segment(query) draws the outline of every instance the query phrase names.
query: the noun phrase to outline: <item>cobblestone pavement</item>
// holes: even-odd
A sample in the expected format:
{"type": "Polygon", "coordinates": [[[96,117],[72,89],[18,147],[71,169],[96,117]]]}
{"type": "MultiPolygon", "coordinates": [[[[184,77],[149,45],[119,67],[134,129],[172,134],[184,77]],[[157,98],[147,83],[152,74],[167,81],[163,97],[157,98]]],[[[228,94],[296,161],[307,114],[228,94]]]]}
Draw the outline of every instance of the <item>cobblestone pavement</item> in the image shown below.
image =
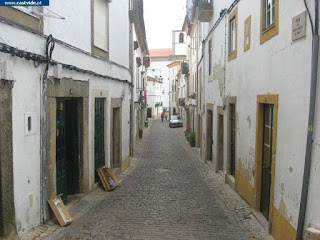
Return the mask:
{"type": "Polygon", "coordinates": [[[21,238],[25,240],[34,239],[152,239],[241,239],[271,239],[251,215],[250,208],[229,186],[225,184],[220,176],[212,172],[206,164],[200,161],[198,150],[190,147],[185,138],[182,128],[170,129],[167,122],[162,123],[158,120],[153,120],[149,129],[145,131],[144,138],[137,145],[136,157],[132,160],[130,168],[118,177],[122,180],[121,185],[112,192],[108,192],[98,189],[85,196],[80,196],[80,200],[68,207],[74,220],[69,226],[62,228],[58,226],[56,221],[51,221],[46,225],[38,227],[21,238]]]}

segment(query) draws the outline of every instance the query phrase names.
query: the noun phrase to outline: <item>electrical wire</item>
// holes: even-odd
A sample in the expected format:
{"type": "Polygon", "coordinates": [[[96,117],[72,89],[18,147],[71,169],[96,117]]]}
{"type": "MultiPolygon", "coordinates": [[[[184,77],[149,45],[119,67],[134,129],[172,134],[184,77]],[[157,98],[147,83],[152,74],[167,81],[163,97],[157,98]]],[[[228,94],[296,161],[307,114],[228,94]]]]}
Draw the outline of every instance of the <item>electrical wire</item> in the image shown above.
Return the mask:
{"type": "Polygon", "coordinates": [[[46,44],[46,66],[43,77],[43,83],[45,84],[48,76],[49,66],[50,68],[50,63],[52,58],[52,54],[55,46],[55,42],[54,39],[51,34],[50,34],[47,39],[46,44]]]}
{"type": "MultiPolygon", "coordinates": [[[[39,67],[40,64],[47,63],[47,55],[43,56],[35,53],[29,52],[15,48],[7,44],[3,43],[0,42],[0,52],[6,53],[11,55],[13,57],[18,57],[33,61],[34,62],[34,66],[35,68],[39,67]]],[[[109,76],[110,75],[103,75],[93,71],[80,68],[76,67],[76,66],[63,63],[52,60],[50,56],[50,53],[47,54],[50,58],[50,64],[53,65],[58,65],[58,64],[62,65],[62,67],[72,71],[74,71],[99,77],[114,81],[121,82],[123,82],[130,85],[130,86],[134,86],[131,82],[127,80],[109,76]]],[[[111,63],[121,67],[122,66],[112,62],[111,63]]],[[[54,40],[55,43],[58,40],[54,40]]],[[[43,73],[41,76],[44,77],[43,73]]],[[[49,52],[49,48],[48,46],[48,50],[49,52]]],[[[52,53],[51,51],[51,55],[52,57],[52,53]]],[[[52,41],[51,39],[50,42],[52,41]]]]}
{"type": "Polygon", "coordinates": [[[315,35],[314,30],[314,28],[311,15],[307,4],[306,1],[307,0],[304,0],[304,3],[309,17],[310,25],[311,23],[312,36],[314,36],[315,35]]]}

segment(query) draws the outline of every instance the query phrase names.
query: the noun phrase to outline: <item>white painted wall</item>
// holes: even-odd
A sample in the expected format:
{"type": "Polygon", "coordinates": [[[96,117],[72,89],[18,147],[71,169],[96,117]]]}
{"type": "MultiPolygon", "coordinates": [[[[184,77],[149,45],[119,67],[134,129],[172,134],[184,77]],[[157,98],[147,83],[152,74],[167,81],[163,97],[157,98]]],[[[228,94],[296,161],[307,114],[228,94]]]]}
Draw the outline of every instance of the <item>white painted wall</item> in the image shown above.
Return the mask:
{"type": "Polygon", "coordinates": [[[14,199],[17,228],[18,232],[23,232],[28,230],[32,226],[40,224],[40,214],[39,210],[40,200],[40,187],[39,183],[40,177],[40,157],[39,153],[40,143],[40,105],[40,99],[39,94],[40,90],[39,79],[42,70],[41,66],[35,69],[32,62],[27,62],[21,59],[13,58],[1,53],[0,56],[1,61],[13,61],[14,65],[13,71],[16,81],[12,90],[12,119],[13,133],[12,137],[13,143],[13,164],[14,186],[14,199]],[[32,126],[33,130],[31,134],[26,133],[28,128],[25,123],[27,116],[32,116],[32,126]]]}
{"type": "MultiPolygon", "coordinates": [[[[65,18],[65,20],[54,18],[48,17],[44,17],[44,34],[47,35],[52,34],[54,38],[58,39],[78,48],[79,48],[88,52],[91,52],[91,5],[90,1],[79,1],[75,0],[65,1],[54,0],[50,2],[50,6],[46,8],[55,13],[56,13],[65,18]]],[[[54,14],[45,9],[44,10],[43,10],[45,14],[49,14],[55,16],[54,14]]]]}

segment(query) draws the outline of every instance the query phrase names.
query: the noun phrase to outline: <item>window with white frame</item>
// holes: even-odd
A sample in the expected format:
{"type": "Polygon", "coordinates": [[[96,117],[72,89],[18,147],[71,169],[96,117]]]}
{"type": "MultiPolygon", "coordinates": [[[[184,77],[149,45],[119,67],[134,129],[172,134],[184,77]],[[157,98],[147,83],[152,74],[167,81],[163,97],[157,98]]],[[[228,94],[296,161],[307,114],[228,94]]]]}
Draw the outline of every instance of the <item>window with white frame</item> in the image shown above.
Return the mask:
{"type": "Polygon", "coordinates": [[[264,0],[264,29],[266,29],[273,25],[275,22],[275,10],[276,12],[275,4],[275,0],[264,0]]]}
{"type": "Polygon", "coordinates": [[[230,20],[230,24],[229,43],[230,44],[229,53],[233,53],[236,49],[236,19],[235,17],[230,20]]]}
{"type": "Polygon", "coordinates": [[[109,43],[109,22],[108,5],[107,1],[103,0],[94,0],[94,46],[101,49],[105,51],[108,51],[109,43]]]}

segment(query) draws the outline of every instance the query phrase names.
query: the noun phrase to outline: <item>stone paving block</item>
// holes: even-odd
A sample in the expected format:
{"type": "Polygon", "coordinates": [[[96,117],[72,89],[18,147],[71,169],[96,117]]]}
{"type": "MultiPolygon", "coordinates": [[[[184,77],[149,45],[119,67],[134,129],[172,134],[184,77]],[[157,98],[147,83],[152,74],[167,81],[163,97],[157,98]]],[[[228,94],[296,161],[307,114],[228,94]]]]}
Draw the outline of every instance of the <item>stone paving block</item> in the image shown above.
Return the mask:
{"type": "Polygon", "coordinates": [[[74,220],[68,227],[62,228],[51,222],[41,229],[46,229],[39,233],[36,229],[37,234],[48,234],[44,239],[112,239],[202,239],[228,239],[232,240],[259,239],[272,239],[260,226],[251,215],[251,211],[247,204],[224,182],[220,175],[215,174],[208,166],[201,161],[198,149],[190,147],[184,136],[183,129],[169,129],[168,124],[155,119],[144,133],[144,138],[136,144],[135,156],[131,160],[131,166],[117,177],[121,182],[121,186],[110,192],[106,192],[99,188],[85,196],[81,196],[78,201],[68,208],[70,213],[74,220]]]}

